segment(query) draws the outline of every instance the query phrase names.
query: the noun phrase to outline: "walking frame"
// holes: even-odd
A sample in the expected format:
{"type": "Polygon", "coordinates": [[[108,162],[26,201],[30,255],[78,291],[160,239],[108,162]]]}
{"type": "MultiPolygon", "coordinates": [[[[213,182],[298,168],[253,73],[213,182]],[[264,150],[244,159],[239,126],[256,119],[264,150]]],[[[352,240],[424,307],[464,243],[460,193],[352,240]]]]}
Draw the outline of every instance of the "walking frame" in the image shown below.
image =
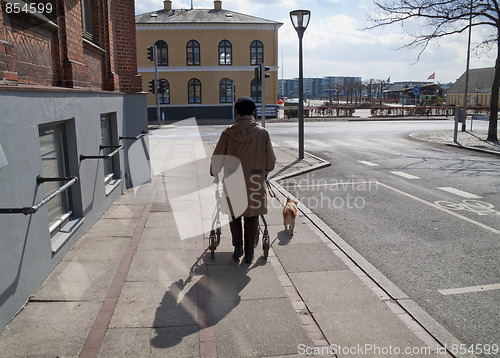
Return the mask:
{"type": "MultiPolygon", "coordinates": [[[[215,251],[220,244],[221,234],[221,228],[220,215],[221,211],[222,189],[220,188],[220,184],[219,175],[215,173],[214,178],[214,182],[216,185],[215,196],[216,202],[209,239],[209,247],[211,259],[214,259],[215,255],[215,251]]],[[[260,232],[262,232],[263,237],[262,246],[263,252],[263,256],[266,260],[268,258],[270,246],[270,239],[269,235],[267,222],[264,215],[260,215],[260,219],[264,226],[263,230],[259,227],[259,231],[257,234],[255,241],[255,248],[258,245],[260,232]]],[[[271,192],[270,184],[266,180],[266,184],[270,191],[271,192]]]]}

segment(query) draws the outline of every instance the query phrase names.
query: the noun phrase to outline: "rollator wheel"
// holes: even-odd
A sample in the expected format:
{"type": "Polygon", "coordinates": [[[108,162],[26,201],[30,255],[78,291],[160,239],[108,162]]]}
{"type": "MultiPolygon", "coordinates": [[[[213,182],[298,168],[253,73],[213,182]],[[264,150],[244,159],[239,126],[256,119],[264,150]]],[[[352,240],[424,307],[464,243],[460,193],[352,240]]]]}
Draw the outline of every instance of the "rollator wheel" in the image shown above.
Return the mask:
{"type": "Polygon", "coordinates": [[[215,240],[216,236],[215,237],[215,232],[213,229],[210,234],[209,241],[209,247],[211,254],[211,259],[214,259],[215,253],[216,244],[215,240]]]}
{"type": "Polygon", "coordinates": [[[215,244],[216,248],[219,246],[221,238],[221,228],[217,228],[216,233],[216,240],[215,244]]]}
{"type": "Polygon", "coordinates": [[[263,242],[263,257],[267,259],[268,257],[270,245],[269,244],[269,239],[268,237],[264,237],[263,242]]]}

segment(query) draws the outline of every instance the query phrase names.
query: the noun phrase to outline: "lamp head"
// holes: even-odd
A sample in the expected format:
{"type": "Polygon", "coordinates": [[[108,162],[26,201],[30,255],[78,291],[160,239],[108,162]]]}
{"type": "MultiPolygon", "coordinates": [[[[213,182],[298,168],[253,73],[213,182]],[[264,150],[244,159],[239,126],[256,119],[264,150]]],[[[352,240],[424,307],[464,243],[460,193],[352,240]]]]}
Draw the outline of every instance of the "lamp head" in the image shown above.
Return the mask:
{"type": "Polygon", "coordinates": [[[303,33],[306,29],[309,23],[310,17],[310,11],[308,10],[295,10],[290,12],[290,17],[293,25],[295,29],[298,33],[303,33]]]}

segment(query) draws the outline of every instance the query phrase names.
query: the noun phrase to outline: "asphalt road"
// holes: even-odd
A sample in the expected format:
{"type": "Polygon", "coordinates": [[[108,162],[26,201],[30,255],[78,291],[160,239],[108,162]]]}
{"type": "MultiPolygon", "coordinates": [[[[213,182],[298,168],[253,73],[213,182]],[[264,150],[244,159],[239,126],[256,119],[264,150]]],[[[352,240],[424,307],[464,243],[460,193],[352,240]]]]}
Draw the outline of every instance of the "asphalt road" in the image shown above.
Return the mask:
{"type": "MultiPolygon", "coordinates": [[[[372,264],[458,339],[467,345],[500,345],[500,157],[418,142],[408,138],[408,134],[415,131],[453,128],[453,121],[404,121],[400,122],[352,122],[306,123],[305,150],[330,161],[333,166],[281,183],[372,264]]],[[[275,146],[297,147],[296,124],[275,124],[267,126],[275,146]]],[[[479,130],[484,123],[475,124],[475,130],[479,130]]]]}

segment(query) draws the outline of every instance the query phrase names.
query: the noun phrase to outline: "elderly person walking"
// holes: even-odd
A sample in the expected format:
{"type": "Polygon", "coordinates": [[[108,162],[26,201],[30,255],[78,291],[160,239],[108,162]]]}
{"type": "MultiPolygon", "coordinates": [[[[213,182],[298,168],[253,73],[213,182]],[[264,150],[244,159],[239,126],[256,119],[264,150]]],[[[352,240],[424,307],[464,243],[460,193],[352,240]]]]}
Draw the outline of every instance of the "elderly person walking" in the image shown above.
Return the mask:
{"type": "Polygon", "coordinates": [[[219,174],[224,168],[224,191],[227,205],[223,206],[223,211],[231,216],[230,227],[234,249],[233,258],[237,261],[245,253],[245,263],[251,263],[254,256],[254,243],[258,234],[259,216],[267,213],[267,196],[265,183],[268,173],[274,169],[276,160],[268,132],[257,123],[253,116],[256,106],[252,99],[248,97],[240,97],[235,104],[235,109],[238,115],[234,123],[223,131],[213,153],[210,170],[210,175],[219,174]],[[242,178],[236,182],[238,188],[234,189],[234,179],[230,188],[228,184],[231,178],[242,178]],[[236,191],[247,195],[232,195],[236,191]],[[241,208],[241,204],[246,202],[246,207],[241,208]],[[242,217],[244,227],[242,227],[242,217]]]}

